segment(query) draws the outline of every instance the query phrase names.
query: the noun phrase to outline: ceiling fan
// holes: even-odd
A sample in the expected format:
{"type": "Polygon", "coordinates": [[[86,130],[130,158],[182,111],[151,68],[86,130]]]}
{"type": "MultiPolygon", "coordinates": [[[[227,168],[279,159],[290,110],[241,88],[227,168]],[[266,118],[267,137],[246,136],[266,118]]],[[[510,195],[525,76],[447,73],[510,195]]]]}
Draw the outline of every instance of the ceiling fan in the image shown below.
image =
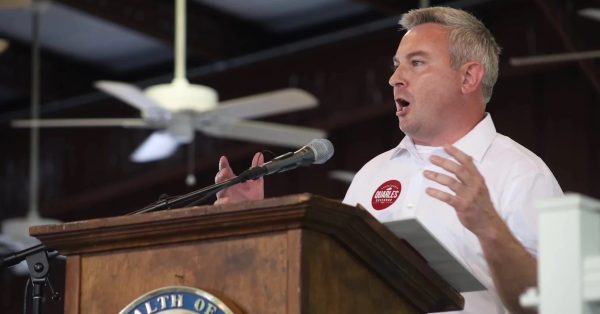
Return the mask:
{"type": "Polygon", "coordinates": [[[130,159],[136,162],[144,162],[162,159],[172,155],[179,145],[189,143],[194,139],[194,132],[198,130],[210,136],[291,147],[300,147],[312,139],[325,137],[325,132],[317,129],[251,120],[247,119],[262,117],[298,110],[316,107],[319,103],[314,96],[303,90],[296,88],[290,88],[219,102],[217,92],[211,87],[189,83],[185,74],[185,10],[186,0],[176,0],[175,39],[175,75],[171,83],[151,86],[143,90],[132,84],[110,81],[99,81],[94,84],[97,88],[140,110],[141,119],[56,119],[34,120],[16,120],[11,123],[15,127],[67,127],[114,126],[158,129],[136,149],[130,159]]]}

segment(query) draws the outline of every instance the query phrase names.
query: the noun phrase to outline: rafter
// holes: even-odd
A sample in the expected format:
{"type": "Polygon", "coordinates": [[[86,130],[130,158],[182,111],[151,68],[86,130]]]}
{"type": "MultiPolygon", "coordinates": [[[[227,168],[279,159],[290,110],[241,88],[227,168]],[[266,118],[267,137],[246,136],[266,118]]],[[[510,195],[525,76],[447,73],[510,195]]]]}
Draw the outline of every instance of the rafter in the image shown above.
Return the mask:
{"type": "MultiPolygon", "coordinates": [[[[560,7],[555,0],[534,0],[538,7],[550,23],[556,33],[568,52],[574,52],[578,51],[576,35],[570,28],[568,22],[566,12],[560,9],[560,7]]],[[[579,60],[578,65],[592,85],[596,92],[600,94],[600,80],[596,73],[594,64],[588,60],[579,60]]]]}

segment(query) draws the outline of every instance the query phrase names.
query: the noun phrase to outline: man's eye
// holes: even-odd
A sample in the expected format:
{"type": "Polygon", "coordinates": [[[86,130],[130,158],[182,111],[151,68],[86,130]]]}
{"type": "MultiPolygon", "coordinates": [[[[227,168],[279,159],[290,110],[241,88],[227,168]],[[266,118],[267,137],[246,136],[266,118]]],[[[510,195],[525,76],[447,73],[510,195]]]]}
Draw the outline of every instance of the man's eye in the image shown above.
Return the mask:
{"type": "Polygon", "coordinates": [[[424,63],[424,62],[420,60],[412,60],[411,63],[413,66],[417,66],[425,64],[424,63]]]}

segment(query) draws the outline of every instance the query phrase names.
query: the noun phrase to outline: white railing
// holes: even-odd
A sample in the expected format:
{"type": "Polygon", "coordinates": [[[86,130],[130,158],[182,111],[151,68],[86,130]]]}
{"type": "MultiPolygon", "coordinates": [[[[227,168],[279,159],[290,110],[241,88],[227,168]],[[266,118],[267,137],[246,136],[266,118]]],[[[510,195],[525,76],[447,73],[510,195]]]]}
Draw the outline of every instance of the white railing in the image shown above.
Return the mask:
{"type": "Polygon", "coordinates": [[[531,288],[521,296],[520,301],[523,306],[538,308],[539,314],[585,314],[600,313],[600,201],[578,194],[566,194],[565,196],[546,200],[538,204],[539,218],[538,288],[531,288]]]}

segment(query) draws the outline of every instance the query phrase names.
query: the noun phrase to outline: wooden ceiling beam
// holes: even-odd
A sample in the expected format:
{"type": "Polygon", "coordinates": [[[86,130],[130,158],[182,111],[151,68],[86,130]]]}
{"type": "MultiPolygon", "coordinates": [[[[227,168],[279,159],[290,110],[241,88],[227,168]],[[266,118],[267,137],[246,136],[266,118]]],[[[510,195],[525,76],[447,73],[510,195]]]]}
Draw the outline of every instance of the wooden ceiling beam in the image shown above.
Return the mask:
{"type": "MultiPolygon", "coordinates": [[[[566,10],[560,7],[558,3],[554,0],[533,0],[550,23],[559,38],[562,42],[567,52],[574,52],[579,51],[578,39],[575,32],[571,29],[566,10]]],[[[581,70],[587,78],[597,93],[600,94],[600,79],[596,73],[594,63],[588,60],[581,60],[577,62],[581,70]]]]}

